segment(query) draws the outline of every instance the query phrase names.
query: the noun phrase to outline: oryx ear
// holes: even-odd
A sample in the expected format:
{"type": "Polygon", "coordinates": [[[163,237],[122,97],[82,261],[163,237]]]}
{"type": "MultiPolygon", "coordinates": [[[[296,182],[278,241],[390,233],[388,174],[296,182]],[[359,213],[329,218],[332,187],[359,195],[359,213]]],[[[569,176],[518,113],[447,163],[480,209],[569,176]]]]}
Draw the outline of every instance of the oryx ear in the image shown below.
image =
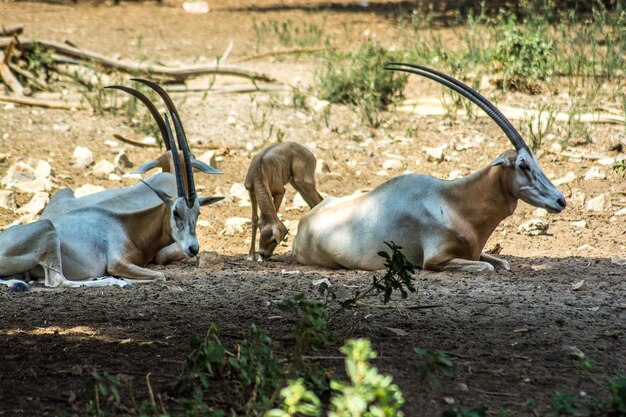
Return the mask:
{"type": "Polygon", "coordinates": [[[134,171],[133,170],[132,174],[141,174],[158,167],[159,165],[157,160],[150,160],[144,164],[134,171]]]}
{"type": "Polygon", "coordinates": [[[172,206],[175,200],[175,199],[163,191],[156,188],[154,188],[146,182],[142,180],[140,180],[140,181],[153,191],[162,201],[166,206],[172,206]]]}
{"type": "Polygon", "coordinates": [[[224,199],[224,197],[222,196],[211,196],[209,197],[199,197],[199,202],[200,206],[206,206],[217,202],[224,199]]]}
{"type": "Polygon", "coordinates": [[[210,174],[223,174],[223,172],[203,162],[196,159],[192,159],[191,163],[192,167],[193,167],[205,173],[210,174]]]}
{"type": "Polygon", "coordinates": [[[491,166],[496,166],[500,165],[509,166],[511,165],[511,163],[510,159],[502,155],[498,157],[491,163],[491,166]]]}

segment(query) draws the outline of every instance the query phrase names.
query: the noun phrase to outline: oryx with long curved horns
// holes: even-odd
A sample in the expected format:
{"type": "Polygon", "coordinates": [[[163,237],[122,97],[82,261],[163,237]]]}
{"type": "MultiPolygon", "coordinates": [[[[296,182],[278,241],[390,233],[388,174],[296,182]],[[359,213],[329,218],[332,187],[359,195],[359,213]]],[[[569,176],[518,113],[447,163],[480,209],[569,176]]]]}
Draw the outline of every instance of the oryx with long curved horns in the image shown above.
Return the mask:
{"type": "Polygon", "coordinates": [[[335,268],[374,270],[384,268],[383,259],[376,254],[387,249],[384,243],[392,241],[401,247],[408,260],[424,269],[439,271],[452,270],[475,272],[494,270],[494,266],[511,269],[507,261],[482,252],[487,240],[499,223],[514,212],[519,199],[553,213],[561,212],[567,206],[563,195],[550,181],[539,167],[536,157],[510,122],[491,102],[463,83],[443,73],[418,65],[391,63],[385,69],[416,74],[433,80],[457,92],[477,105],[490,116],[509,138],[515,149],[504,152],[488,166],[457,180],[445,181],[424,175],[408,174],[393,178],[365,194],[340,198],[327,198],[301,219],[293,245],[293,251],[298,263],[335,268]]]}
{"type": "MultiPolygon", "coordinates": [[[[174,126],[181,139],[180,143],[185,165],[184,171],[177,151],[172,152],[175,174],[160,173],[131,187],[111,189],[78,199],[74,198],[70,190],[55,198],[55,207],[45,216],[31,224],[12,227],[0,234],[0,276],[28,275],[32,278],[44,278],[47,286],[77,287],[81,286],[128,285],[125,281],[111,277],[119,277],[134,282],[146,282],[165,279],[164,273],[144,268],[158,252],[175,242],[187,256],[194,256],[200,251],[195,229],[200,207],[220,200],[224,197],[199,197],[196,192],[191,164],[191,156],[181,123],[176,114],[172,114],[174,126]],[[110,278],[95,281],[90,279],[105,276],[110,278]]],[[[177,150],[167,115],[164,119],[166,138],[172,149],[177,150]]]]}

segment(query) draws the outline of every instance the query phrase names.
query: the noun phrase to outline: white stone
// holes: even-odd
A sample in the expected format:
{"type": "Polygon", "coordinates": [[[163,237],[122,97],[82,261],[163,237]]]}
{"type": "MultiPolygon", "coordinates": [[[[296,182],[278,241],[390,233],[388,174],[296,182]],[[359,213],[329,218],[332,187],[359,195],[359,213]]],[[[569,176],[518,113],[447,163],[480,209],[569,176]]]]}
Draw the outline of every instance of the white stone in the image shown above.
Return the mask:
{"type": "Polygon", "coordinates": [[[204,14],[208,13],[210,9],[208,3],[202,1],[194,0],[192,1],[185,1],[183,4],[183,8],[185,12],[192,14],[204,14]]]}
{"type": "Polygon", "coordinates": [[[606,210],[611,207],[611,198],[609,193],[604,193],[587,201],[585,205],[586,210],[596,212],[601,212],[606,210]]]}
{"type": "Polygon", "coordinates": [[[54,124],[53,126],[53,130],[57,132],[62,132],[64,133],[69,131],[70,129],[70,125],[64,124],[54,124]]]}
{"type": "Polygon", "coordinates": [[[16,210],[17,214],[37,215],[42,212],[49,200],[49,194],[46,192],[36,192],[30,201],[30,202],[16,210]]]}
{"type": "Polygon", "coordinates": [[[233,116],[228,116],[226,123],[229,125],[235,125],[237,123],[237,119],[233,116]]]}
{"type": "Polygon", "coordinates": [[[533,217],[542,218],[547,217],[548,212],[547,211],[546,209],[542,208],[538,208],[533,211],[533,217]]]}
{"type": "Polygon", "coordinates": [[[554,180],[553,183],[556,186],[564,185],[572,182],[576,180],[577,178],[576,174],[572,172],[568,172],[564,177],[557,179],[554,180]]]}
{"type": "Polygon", "coordinates": [[[612,166],[615,162],[615,158],[611,158],[607,157],[608,158],[603,158],[596,160],[596,164],[597,163],[604,166],[612,166]]]}
{"type": "Polygon", "coordinates": [[[248,190],[247,190],[243,184],[235,182],[230,188],[228,194],[233,197],[239,200],[239,207],[247,207],[251,206],[251,204],[248,190]]]}
{"type": "Polygon", "coordinates": [[[324,109],[330,105],[330,102],[326,100],[321,100],[316,97],[312,96],[308,96],[306,100],[307,107],[314,111],[314,112],[319,113],[323,111],[324,109]]]}
{"type": "Polygon", "coordinates": [[[77,146],[74,151],[72,157],[74,165],[79,169],[83,169],[91,165],[94,161],[93,156],[90,150],[85,147],[77,146]]]}
{"type": "Polygon", "coordinates": [[[619,210],[614,213],[615,216],[622,216],[626,215],[626,207],[623,208],[619,210]]]}
{"type": "Polygon", "coordinates": [[[454,170],[450,172],[447,179],[450,180],[454,180],[463,177],[463,173],[459,170],[454,170]]]}
{"type": "Polygon", "coordinates": [[[562,146],[560,143],[556,142],[555,142],[550,145],[550,150],[555,153],[557,153],[557,154],[561,152],[563,147],[562,146]]]}
{"type": "Polygon", "coordinates": [[[585,174],[584,179],[587,180],[602,180],[606,179],[606,175],[602,169],[598,167],[591,167],[585,174]]]}
{"type": "Polygon", "coordinates": [[[622,256],[614,255],[616,256],[612,256],[611,261],[612,264],[619,266],[626,266],[626,258],[620,257],[622,256]]]}
{"type": "Polygon", "coordinates": [[[97,162],[94,167],[92,172],[96,177],[101,178],[107,178],[110,174],[114,172],[116,168],[114,164],[109,161],[105,160],[100,160],[102,161],[97,162]]]}
{"type": "Polygon", "coordinates": [[[401,161],[397,159],[388,159],[383,162],[382,166],[384,170],[391,170],[402,169],[402,165],[403,166],[401,161]]]}
{"type": "Polygon", "coordinates": [[[239,217],[232,217],[225,220],[225,227],[221,232],[222,235],[232,235],[239,234],[244,232],[243,226],[248,223],[251,223],[251,219],[247,218],[239,217]]]}
{"type": "Polygon", "coordinates": [[[422,149],[427,155],[429,161],[442,162],[444,159],[444,150],[447,149],[448,145],[447,144],[443,144],[437,147],[431,147],[423,146],[422,149]]]}
{"type": "Polygon", "coordinates": [[[46,161],[44,160],[39,160],[34,170],[34,173],[35,177],[40,178],[47,178],[51,175],[52,171],[51,165],[46,161]]]}
{"type": "Polygon", "coordinates": [[[568,199],[568,203],[570,202],[575,205],[582,206],[585,204],[586,199],[586,195],[583,191],[579,190],[573,190],[571,197],[568,199]]]}
{"type": "Polygon", "coordinates": [[[7,189],[17,189],[24,192],[31,193],[35,193],[43,191],[50,191],[54,187],[51,181],[45,174],[50,173],[50,166],[44,161],[39,161],[37,170],[34,169],[29,165],[24,162],[20,161],[9,168],[6,175],[1,182],[7,189]]]}
{"type": "Polygon", "coordinates": [[[0,190],[0,207],[8,210],[12,210],[12,211],[16,209],[16,202],[15,195],[12,191],[8,190],[0,190]]]}
{"type": "Polygon", "coordinates": [[[386,177],[390,175],[386,172],[388,171],[383,170],[379,170],[376,174],[377,176],[386,177]]]}
{"type": "Polygon", "coordinates": [[[103,191],[106,189],[104,187],[90,184],[85,184],[75,190],[74,194],[76,198],[85,196],[96,193],[97,192],[103,191]]]}
{"type": "Polygon", "coordinates": [[[584,244],[576,248],[580,251],[588,251],[593,249],[593,246],[592,246],[588,244],[584,244]]]}
{"type": "Polygon", "coordinates": [[[112,140],[107,140],[104,142],[108,147],[113,148],[118,148],[121,146],[119,142],[112,140]]]}
{"type": "Polygon", "coordinates": [[[116,181],[118,182],[122,180],[122,177],[114,173],[110,173],[108,176],[108,180],[111,181],[116,181]]]}
{"type": "Polygon", "coordinates": [[[549,228],[549,224],[547,221],[540,219],[531,219],[518,226],[518,231],[527,233],[528,235],[535,236],[539,235],[546,234],[549,228]]]}
{"type": "Polygon", "coordinates": [[[151,136],[147,136],[143,138],[141,142],[144,144],[148,145],[152,145],[157,146],[158,144],[158,142],[156,138],[151,136]]]}
{"type": "Polygon", "coordinates": [[[587,223],[585,220],[581,220],[579,221],[571,222],[571,225],[577,228],[585,228],[587,227],[587,223]]]}

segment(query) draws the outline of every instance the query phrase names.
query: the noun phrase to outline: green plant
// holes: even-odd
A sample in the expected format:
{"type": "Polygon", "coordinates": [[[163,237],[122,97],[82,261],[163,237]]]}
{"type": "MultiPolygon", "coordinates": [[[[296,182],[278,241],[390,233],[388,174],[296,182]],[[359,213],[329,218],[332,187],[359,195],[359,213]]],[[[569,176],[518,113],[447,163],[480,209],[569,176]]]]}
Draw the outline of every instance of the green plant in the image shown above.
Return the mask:
{"type": "Polygon", "coordinates": [[[541,146],[546,136],[550,135],[554,130],[556,118],[559,112],[559,107],[555,103],[541,100],[535,110],[527,116],[526,123],[527,130],[530,137],[530,146],[533,151],[537,151],[541,146]]]}
{"type": "Polygon", "coordinates": [[[295,317],[295,321],[293,333],[296,343],[296,347],[295,351],[299,354],[303,354],[311,349],[318,349],[328,342],[328,335],[326,331],[326,324],[327,308],[322,304],[306,299],[304,295],[300,293],[290,299],[284,300],[278,306],[280,310],[291,315],[291,317],[295,317]]]}
{"type": "Polygon", "coordinates": [[[253,27],[256,37],[256,51],[258,52],[266,39],[271,36],[275,37],[282,46],[289,47],[311,47],[320,44],[323,40],[323,36],[324,32],[323,28],[314,23],[307,21],[303,21],[297,22],[291,19],[280,21],[270,19],[260,22],[253,18],[253,27]]]}
{"type": "Polygon", "coordinates": [[[102,417],[107,415],[107,410],[116,408],[120,403],[121,398],[119,392],[120,382],[118,378],[105,372],[103,373],[93,372],[92,375],[93,380],[89,386],[84,387],[88,399],[85,410],[89,415],[96,417],[102,417]]]}
{"type": "Polygon", "coordinates": [[[622,159],[620,160],[615,160],[612,165],[612,170],[618,172],[622,173],[622,176],[625,172],[626,174],[626,160],[622,159]]]}
{"type": "MultiPolygon", "coordinates": [[[[349,381],[343,381],[335,380],[331,381],[332,394],[328,408],[328,417],[402,417],[404,413],[400,409],[404,403],[404,399],[398,387],[392,383],[392,377],[379,374],[376,368],[370,365],[370,361],[376,357],[376,353],[371,348],[371,343],[363,338],[356,340],[348,340],[341,350],[345,357],[345,363],[346,371],[349,381]]],[[[283,402],[281,409],[271,410],[265,417],[291,417],[300,413],[307,416],[321,416],[321,407],[319,399],[313,392],[307,390],[301,380],[290,381],[288,387],[280,391],[283,402]]]]}
{"type": "Polygon", "coordinates": [[[446,356],[444,352],[437,350],[431,350],[419,348],[413,349],[420,359],[417,364],[411,365],[411,369],[415,371],[420,379],[425,380],[432,389],[439,385],[439,382],[435,374],[440,373],[448,377],[453,377],[454,375],[453,366],[451,360],[446,356]]]}
{"type": "Polygon", "coordinates": [[[337,312],[353,307],[360,300],[368,296],[377,296],[383,293],[383,304],[388,303],[394,291],[399,291],[402,298],[406,298],[409,292],[416,292],[417,290],[413,283],[414,279],[415,267],[410,261],[408,261],[401,251],[402,247],[398,246],[393,242],[383,242],[391,249],[391,255],[383,250],[377,254],[385,259],[384,266],[388,269],[383,277],[373,276],[372,283],[365,291],[356,291],[352,297],[344,300],[339,300],[337,294],[328,284],[324,283],[320,284],[319,291],[321,295],[326,295],[328,303],[328,298],[339,303],[340,308],[337,312]]]}
{"type": "Polygon", "coordinates": [[[53,51],[49,50],[44,50],[36,43],[33,49],[26,56],[27,70],[31,72],[37,76],[43,73],[47,80],[49,77],[49,71],[54,63],[53,51]]]}
{"type": "Polygon", "coordinates": [[[510,17],[501,28],[500,40],[496,44],[492,60],[503,77],[502,82],[502,88],[536,93],[541,90],[539,82],[545,80],[551,75],[551,71],[554,52],[554,43],[552,39],[546,37],[544,33],[538,32],[525,32],[514,17],[510,17]]]}
{"type": "Polygon", "coordinates": [[[329,49],[325,52],[322,67],[316,74],[321,98],[334,103],[350,104],[355,106],[360,116],[362,121],[373,127],[378,127],[382,121],[380,112],[399,98],[407,81],[407,76],[390,71],[384,71],[384,65],[388,62],[393,60],[399,56],[384,49],[376,43],[366,43],[350,58],[349,63],[343,62],[340,54],[329,49]]]}

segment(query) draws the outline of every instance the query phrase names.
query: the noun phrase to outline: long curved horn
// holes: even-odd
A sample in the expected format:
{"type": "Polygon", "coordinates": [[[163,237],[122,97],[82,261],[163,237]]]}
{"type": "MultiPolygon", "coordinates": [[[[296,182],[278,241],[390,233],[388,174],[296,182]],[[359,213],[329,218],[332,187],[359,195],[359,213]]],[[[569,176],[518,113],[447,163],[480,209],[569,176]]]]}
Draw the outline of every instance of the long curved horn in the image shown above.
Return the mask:
{"type": "Polygon", "coordinates": [[[500,111],[496,106],[475,90],[458,80],[448,75],[426,67],[418,65],[402,63],[390,63],[386,65],[406,66],[415,70],[398,67],[392,67],[386,66],[385,69],[410,73],[426,77],[447,87],[458,93],[471,101],[479,107],[502,129],[517,151],[523,148],[528,150],[528,147],[521,135],[514,127],[511,123],[500,111]]]}
{"type": "Polygon", "coordinates": [[[165,114],[164,117],[168,136],[167,136],[172,150],[171,152],[175,170],[175,174],[178,197],[188,199],[185,195],[185,191],[182,178],[182,173],[178,151],[176,146],[171,128],[167,114],[165,114]]]}
{"type": "MultiPolygon", "coordinates": [[[[175,114],[180,121],[181,119],[173,102],[171,98],[167,92],[159,85],[151,81],[143,79],[137,78],[130,78],[134,81],[139,82],[153,89],[163,100],[172,118],[175,114]]],[[[176,133],[179,144],[179,146],[182,146],[180,142],[181,138],[177,131],[176,133]]],[[[184,128],[182,132],[184,136],[184,128]]]]}
{"type": "Polygon", "coordinates": [[[166,148],[166,150],[170,150],[170,144],[168,140],[167,131],[165,123],[159,112],[154,105],[144,94],[137,90],[132,88],[116,85],[111,86],[106,86],[105,88],[117,89],[128,93],[136,97],[147,107],[155,121],[158,127],[164,144],[166,148]]]}
{"type": "Polygon", "coordinates": [[[187,200],[188,207],[192,207],[197,197],[195,186],[191,159],[191,155],[187,140],[181,123],[177,115],[173,112],[172,117],[179,141],[179,145],[183,153],[185,163],[188,191],[189,196],[187,200]]]}

